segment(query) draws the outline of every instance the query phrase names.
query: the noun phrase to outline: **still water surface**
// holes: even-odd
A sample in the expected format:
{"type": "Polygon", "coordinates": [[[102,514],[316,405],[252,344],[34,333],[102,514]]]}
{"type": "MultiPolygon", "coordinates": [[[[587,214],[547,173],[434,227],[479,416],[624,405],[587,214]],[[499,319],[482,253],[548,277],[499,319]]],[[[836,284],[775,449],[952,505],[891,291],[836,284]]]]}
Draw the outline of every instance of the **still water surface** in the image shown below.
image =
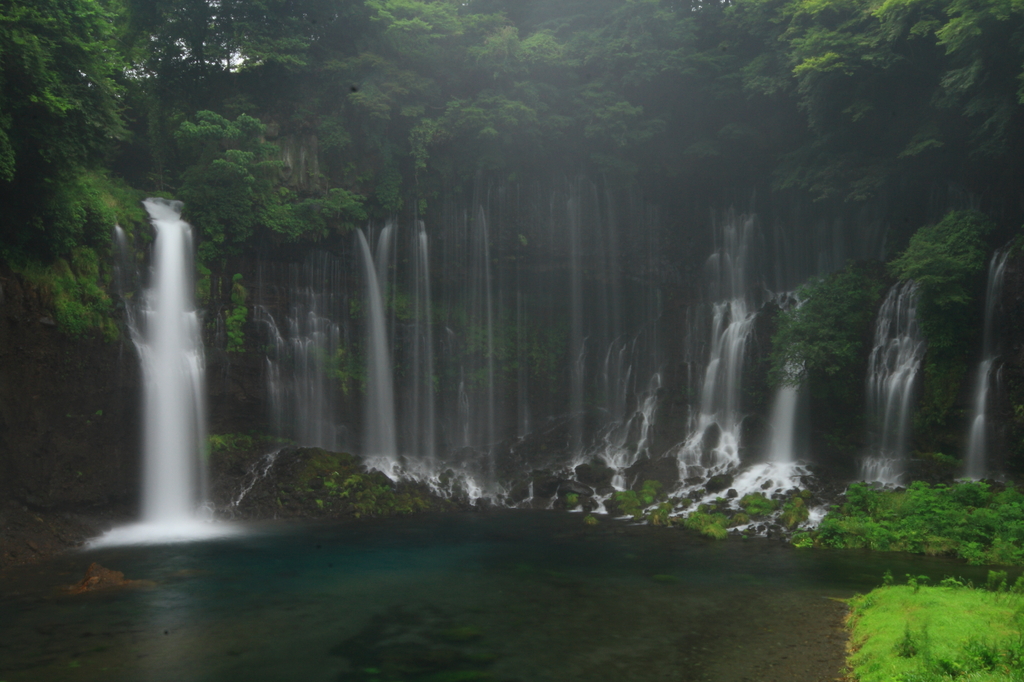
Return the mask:
{"type": "Polygon", "coordinates": [[[66,680],[212,682],[271,680],[386,682],[700,680],[829,680],[837,677],[845,640],[838,626],[844,598],[879,585],[882,572],[966,576],[982,582],[986,571],[955,562],[903,555],[800,550],[761,539],[708,542],[680,531],[632,526],[610,519],[588,528],[577,513],[509,512],[418,517],[347,524],[255,526],[245,535],[199,543],[86,550],[9,574],[0,591],[0,682],[66,680]],[[58,588],[78,581],[93,560],[149,585],[109,592],[72,596],[58,588]]]}

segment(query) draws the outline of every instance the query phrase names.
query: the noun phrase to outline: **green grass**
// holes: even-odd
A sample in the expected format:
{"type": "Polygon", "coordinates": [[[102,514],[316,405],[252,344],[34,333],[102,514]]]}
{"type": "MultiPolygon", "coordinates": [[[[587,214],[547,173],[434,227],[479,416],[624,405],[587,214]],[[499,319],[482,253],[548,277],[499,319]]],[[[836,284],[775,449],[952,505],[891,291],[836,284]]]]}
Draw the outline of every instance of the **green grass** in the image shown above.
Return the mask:
{"type": "MultiPolygon", "coordinates": [[[[908,585],[887,585],[850,600],[850,653],[847,660],[853,679],[862,682],[936,682],[948,680],[971,682],[1024,679],[1024,643],[1021,632],[1024,615],[1024,597],[1018,590],[1020,583],[1011,591],[1006,591],[1005,582],[989,580],[996,591],[973,588],[950,578],[937,587],[922,586],[912,579],[908,585]]],[[[998,577],[1006,578],[1004,573],[994,573],[998,577]]]]}

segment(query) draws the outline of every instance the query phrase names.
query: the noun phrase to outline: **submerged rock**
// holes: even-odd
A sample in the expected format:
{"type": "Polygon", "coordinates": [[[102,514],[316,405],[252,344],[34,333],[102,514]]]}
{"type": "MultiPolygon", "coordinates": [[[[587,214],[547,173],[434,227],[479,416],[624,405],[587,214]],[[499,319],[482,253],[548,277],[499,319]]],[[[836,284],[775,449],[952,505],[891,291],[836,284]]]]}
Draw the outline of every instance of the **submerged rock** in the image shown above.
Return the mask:
{"type": "Polygon", "coordinates": [[[108,569],[93,561],[88,568],[82,581],[68,587],[68,591],[72,594],[78,594],[89,591],[96,591],[142,584],[143,581],[134,581],[125,579],[123,572],[108,569]]]}

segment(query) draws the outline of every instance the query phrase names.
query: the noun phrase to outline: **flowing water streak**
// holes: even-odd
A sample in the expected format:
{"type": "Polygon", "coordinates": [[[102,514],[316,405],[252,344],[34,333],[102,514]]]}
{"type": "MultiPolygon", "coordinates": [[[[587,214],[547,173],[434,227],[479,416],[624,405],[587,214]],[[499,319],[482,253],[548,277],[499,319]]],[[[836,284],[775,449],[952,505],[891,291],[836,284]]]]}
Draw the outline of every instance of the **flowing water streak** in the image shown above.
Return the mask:
{"type": "MultiPolygon", "coordinates": [[[[368,326],[367,345],[367,397],[365,409],[366,431],[364,449],[364,456],[383,472],[392,475],[398,465],[391,358],[384,317],[383,292],[367,240],[362,231],[357,229],[356,237],[364,268],[367,297],[368,326]]],[[[388,245],[385,227],[378,244],[388,245]]],[[[387,251],[378,247],[378,256],[387,251]]]]}
{"type": "Polygon", "coordinates": [[[993,254],[989,265],[986,291],[982,357],[976,375],[973,404],[974,408],[969,430],[966,468],[965,473],[968,478],[979,479],[985,474],[987,465],[987,447],[988,433],[986,416],[992,369],[998,354],[995,341],[995,331],[996,313],[1001,296],[1004,276],[1010,249],[1005,248],[993,254]]]}
{"type": "Polygon", "coordinates": [[[911,279],[893,286],[889,291],[879,311],[876,321],[873,349],[869,358],[867,385],[867,412],[872,429],[869,435],[870,453],[862,462],[861,476],[863,480],[892,484],[898,481],[903,472],[909,439],[911,410],[917,376],[926,348],[926,343],[919,330],[916,318],[918,287],[911,279]]]}

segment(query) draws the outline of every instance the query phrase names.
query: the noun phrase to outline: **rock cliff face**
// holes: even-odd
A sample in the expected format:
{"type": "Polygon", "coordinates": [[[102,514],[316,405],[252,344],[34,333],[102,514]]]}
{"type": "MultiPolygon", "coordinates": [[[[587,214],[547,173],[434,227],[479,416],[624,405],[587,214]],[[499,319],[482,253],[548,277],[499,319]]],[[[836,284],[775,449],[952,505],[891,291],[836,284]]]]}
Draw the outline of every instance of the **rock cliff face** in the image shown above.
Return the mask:
{"type": "Polygon", "coordinates": [[[111,343],[97,338],[72,338],[58,331],[43,295],[8,269],[0,269],[0,400],[0,498],[39,510],[65,510],[134,504],[137,494],[139,435],[139,372],[135,351],[129,340],[111,343]]]}

